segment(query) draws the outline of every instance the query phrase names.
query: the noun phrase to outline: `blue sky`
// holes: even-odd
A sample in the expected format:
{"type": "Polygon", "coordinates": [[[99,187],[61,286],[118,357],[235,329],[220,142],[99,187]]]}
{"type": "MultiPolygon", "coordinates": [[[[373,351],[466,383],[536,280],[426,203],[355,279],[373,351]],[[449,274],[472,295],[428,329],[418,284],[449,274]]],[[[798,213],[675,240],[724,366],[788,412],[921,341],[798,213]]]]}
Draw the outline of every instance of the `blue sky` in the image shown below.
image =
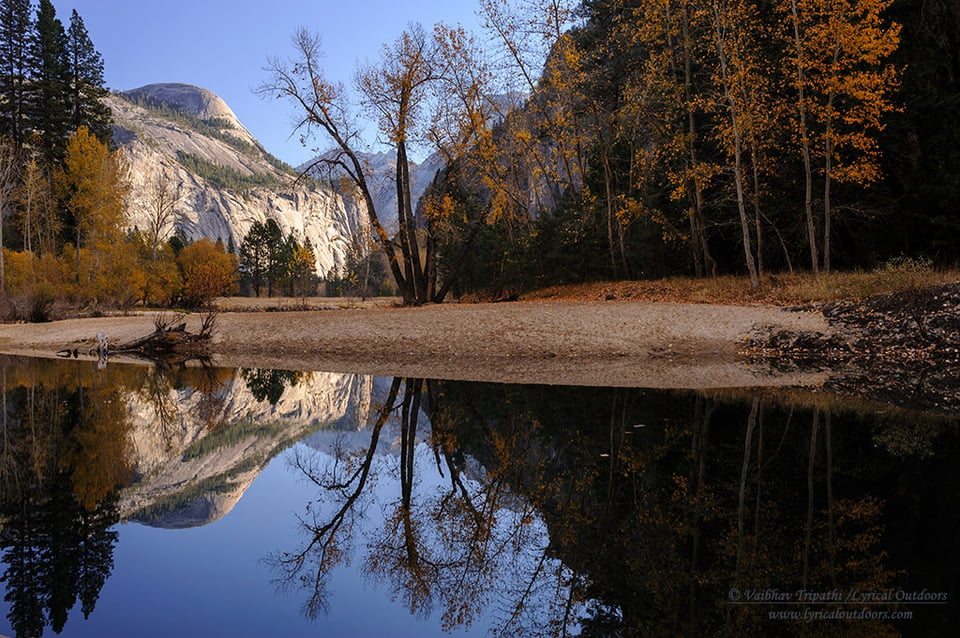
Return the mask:
{"type": "Polygon", "coordinates": [[[376,60],[384,43],[392,42],[412,20],[427,27],[441,21],[480,31],[473,0],[412,0],[385,2],[370,0],[274,0],[243,2],[223,0],[53,0],[58,16],[66,27],[75,8],[83,19],[92,40],[104,58],[106,83],[109,89],[126,90],[157,82],[181,82],[200,86],[221,95],[249,130],[275,155],[294,166],[312,157],[291,134],[293,110],[286,102],[263,99],[252,90],[267,77],[263,69],[271,56],[292,57],[291,35],[302,26],[323,36],[327,77],[350,84],[358,62],[376,60]]]}

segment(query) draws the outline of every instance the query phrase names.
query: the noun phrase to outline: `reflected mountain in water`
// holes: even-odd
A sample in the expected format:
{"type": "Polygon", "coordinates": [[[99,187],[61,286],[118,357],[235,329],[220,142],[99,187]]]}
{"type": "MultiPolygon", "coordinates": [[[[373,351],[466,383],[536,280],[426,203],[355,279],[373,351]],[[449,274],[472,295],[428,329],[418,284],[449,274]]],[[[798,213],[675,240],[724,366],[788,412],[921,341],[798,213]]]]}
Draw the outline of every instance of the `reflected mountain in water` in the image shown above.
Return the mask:
{"type": "MultiPolygon", "coordinates": [[[[960,561],[954,542],[960,527],[960,439],[957,418],[820,394],[776,390],[680,391],[504,385],[413,379],[381,379],[343,374],[111,365],[101,371],[86,363],[4,359],[0,364],[3,404],[0,446],[0,532],[7,617],[18,635],[41,635],[45,626],[61,632],[71,611],[84,617],[119,604],[99,596],[113,569],[117,522],[130,519],[158,529],[200,526],[224,518],[276,455],[310,494],[289,518],[302,532],[301,541],[258,539],[275,580],[302,603],[304,615],[318,623],[335,608],[341,576],[348,569],[422,622],[423,636],[483,630],[494,636],[945,635],[956,624],[960,561]],[[836,619],[840,604],[756,600],[756,592],[902,592],[901,599],[847,604],[842,610],[870,612],[856,621],[836,619]],[[944,597],[923,606],[908,597],[923,590],[944,597]],[[788,616],[799,609],[825,616],[816,622],[788,616]]],[[[210,613],[228,619],[242,594],[226,590],[210,613]]],[[[224,569],[235,569],[228,543],[223,548],[224,569]]]]}
{"type": "MultiPolygon", "coordinates": [[[[174,528],[198,526],[214,522],[229,512],[267,463],[282,450],[318,429],[356,430],[364,426],[371,402],[372,378],[358,375],[327,373],[287,373],[272,371],[190,370],[188,377],[173,380],[148,378],[143,390],[127,397],[132,424],[133,464],[139,479],[123,493],[120,504],[121,517],[153,526],[174,528]]],[[[156,369],[153,374],[167,375],[171,373],[156,369]]]]}

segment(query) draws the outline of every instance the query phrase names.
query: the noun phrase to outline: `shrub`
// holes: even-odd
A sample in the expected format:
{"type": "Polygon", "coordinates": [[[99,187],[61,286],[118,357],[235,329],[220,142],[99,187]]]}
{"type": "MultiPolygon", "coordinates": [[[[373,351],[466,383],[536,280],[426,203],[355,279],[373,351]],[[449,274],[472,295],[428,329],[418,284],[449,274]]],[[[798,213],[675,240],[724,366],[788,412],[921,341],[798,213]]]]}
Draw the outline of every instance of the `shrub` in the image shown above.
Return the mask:
{"type": "Polygon", "coordinates": [[[222,246],[206,238],[204,238],[185,247],[176,259],[183,276],[182,302],[189,307],[202,307],[217,297],[238,292],[238,268],[235,256],[225,252],[222,246]]]}

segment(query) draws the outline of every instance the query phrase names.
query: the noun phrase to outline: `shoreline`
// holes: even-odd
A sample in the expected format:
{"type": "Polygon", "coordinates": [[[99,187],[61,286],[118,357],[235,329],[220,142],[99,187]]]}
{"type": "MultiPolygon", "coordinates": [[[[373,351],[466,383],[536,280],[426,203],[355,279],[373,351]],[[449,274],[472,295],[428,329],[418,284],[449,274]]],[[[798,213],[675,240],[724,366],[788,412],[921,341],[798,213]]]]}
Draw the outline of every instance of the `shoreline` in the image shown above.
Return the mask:
{"type": "MultiPolygon", "coordinates": [[[[750,340],[777,330],[830,332],[822,313],[791,311],[772,306],[738,306],[665,302],[598,301],[524,301],[492,304],[448,304],[411,308],[372,306],[357,309],[220,312],[209,351],[216,366],[326,371],[508,383],[697,389],[758,386],[819,386],[827,376],[822,373],[777,372],[770,366],[747,363],[741,352],[750,340]]],[[[0,324],[0,354],[52,357],[61,349],[90,349],[100,332],[113,344],[132,340],[153,332],[153,314],[63,320],[44,324],[0,324]]],[[[185,317],[189,330],[197,330],[202,316],[198,314],[185,317]]]]}

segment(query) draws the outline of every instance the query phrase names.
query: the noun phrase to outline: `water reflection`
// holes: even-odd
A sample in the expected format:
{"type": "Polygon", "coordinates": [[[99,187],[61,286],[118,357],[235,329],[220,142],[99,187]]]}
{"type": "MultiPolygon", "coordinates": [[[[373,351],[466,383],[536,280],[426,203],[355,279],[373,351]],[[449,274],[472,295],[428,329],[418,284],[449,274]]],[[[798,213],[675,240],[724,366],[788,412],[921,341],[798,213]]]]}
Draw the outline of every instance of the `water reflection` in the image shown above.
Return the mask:
{"type": "Polygon", "coordinates": [[[118,521],[117,490],[130,483],[132,476],[127,449],[130,426],[124,404],[119,399],[125,387],[125,377],[90,374],[88,366],[75,363],[71,365],[39,365],[24,369],[0,366],[0,522],[0,546],[4,568],[2,580],[6,588],[4,600],[10,604],[9,621],[18,636],[40,636],[47,625],[59,633],[65,627],[69,613],[79,600],[81,613],[87,618],[94,609],[101,589],[111,571],[117,534],[109,529],[118,521]]]}
{"type": "MultiPolygon", "coordinates": [[[[310,540],[297,550],[273,558],[286,583],[300,583],[308,593],[306,612],[312,616],[325,609],[328,573],[352,554],[345,546],[358,534],[365,548],[364,569],[370,577],[390,583],[395,596],[413,613],[439,606],[446,629],[468,624],[489,604],[499,609],[494,635],[529,634],[535,626],[545,635],[677,635],[762,634],[774,621],[778,634],[805,634],[809,623],[771,618],[770,611],[838,616],[840,608],[796,594],[843,591],[845,596],[902,590],[943,592],[950,601],[956,585],[940,567],[943,559],[956,566],[951,538],[957,527],[931,524],[944,513],[923,507],[934,490],[956,522],[954,491],[936,492],[936,484],[915,492],[893,489],[891,483],[924,480],[934,465],[952,476],[956,454],[956,424],[951,420],[812,396],[804,401],[754,392],[703,395],[612,389],[529,388],[395,379],[364,448],[342,448],[313,460],[297,457],[297,467],[317,485],[324,508],[310,510],[304,519],[310,540]],[[375,501],[372,474],[396,472],[399,493],[390,501],[380,530],[357,530],[360,514],[375,501]],[[398,462],[376,469],[376,450],[391,413],[399,422],[398,462]],[[748,592],[791,592],[792,602],[775,608],[744,598],[748,592]],[[415,492],[416,477],[430,463],[446,483],[415,492]],[[422,407],[432,427],[418,456],[415,440],[422,407]],[[912,549],[921,537],[941,552],[933,561],[912,549]],[[920,459],[932,456],[941,458],[921,471],[920,459]],[[546,524],[547,536],[535,533],[539,521],[546,524]],[[505,566],[515,578],[508,583],[501,577],[505,566]],[[902,518],[904,509],[920,518],[902,518]]],[[[851,605],[848,610],[873,610],[855,623],[822,621],[821,626],[832,634],[896,635],[946,617],[943,607],[932,612],[907,601],[886,600],[873,605],[851,605]],[[890,618],[911,617],[909,627],[890,618]]]]}
{"type": "Polygon", "coordinates": [[[261,471],[279,454],[313,490],[298,512],[303,542],[271,537],[260,541],[274,578],[301,602],[304,615],[319,622],[338,605],[338,574],[348,566],[423,622],[423,634],[482,630],[496,636],[939,635],[953,623],[960,561],[954,546],[960,520],[957,490],[960,450],[955,419],[818,394],[755,390],[701,393],[619,389],[518,386],[277,371],[111,365],[101,370],[82,362],[39,362],[1,361],[2,419],[0,446],[0,540],[9,624],[17,635],[40,636],[46,626],[60,633],[70,615],[88,617],[96,608],[116,604],[99,596],[114,567],[117,521],[136,521],[164,530],[202,526],[226,517],[261,471]],[[844,601],[799,599],[797,592],[844,594],[844,601]],[[866,602],[849,596],[903,591],[900,596],[866,602]],[[947,600],[909,601],[909,593],[944,593],[947,600]],[[860,618],[837,620],[840,613],[861,612],[860,618]]]}
{"type": "Polygon", "coordinates": [[[370,580],[387,585],[394,598],[416,616],[438,615],[445,632],[469,626],[491,606],[498,610],[498,635],[527,634],[534,626],[558,634],[575,621],[575,602],[568,597],[570,571],[550,556],[549,535],[531,504],[510,491],[503,475],[491,473],[464,454],[453,433],[435,414],[439,384],[418,379],[394,379],[376,414],[368,442],[363,447],[332,445],[331,453],[312,454],[300,449],[293,464],[319,488],[319,508],[313,505],[303,518],[309,541],[294,551],[275,555],[271,561],[284,585],[305,590],[304,612],[312,618],[328,610],[328,576],[354,554],[355,547],[361,546],[361,570],[370,580]],[[370,526],[369,509],[380,509],[377,526],[370,526]],[[383,485],[391,486],[385,494],[377,488],[383,485]],[[384,447],[381,437],[392,441],[384,447]]]}

